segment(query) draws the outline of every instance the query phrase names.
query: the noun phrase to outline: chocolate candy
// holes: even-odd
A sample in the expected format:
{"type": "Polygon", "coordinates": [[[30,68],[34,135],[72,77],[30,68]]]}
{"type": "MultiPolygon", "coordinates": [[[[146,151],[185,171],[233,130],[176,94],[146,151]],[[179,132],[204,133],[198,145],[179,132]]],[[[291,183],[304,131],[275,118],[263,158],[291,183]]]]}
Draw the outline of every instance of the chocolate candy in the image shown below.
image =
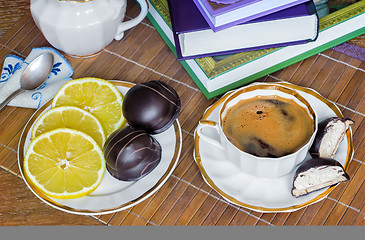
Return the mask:
{"type": "Polygon", "coordinates": [[[137,130],[130,126],[118,130],[109,136],[104,145],[103,151],[106,162],[107,169],[112,176],[120,180],[127,181],[135,181],[140,179],[150,173],[160,163],[162,150],[160,145],[157,140],[143,130],[137,130]]]}
{"type": "Polygon", "coordinates": [[[133,86],[125,95],[123,106],[123,113],[125,118],[129,125],[130,125],[137,129],[143,129],[152,134],[160,133],[168,129],[173,123],[179,115],[181,105],[179,96],[172,87],[160,81],[150,81],[133,86]]]}
{"type": "Polygon", "coordinates": [[[293,182],[293,186],[291,192],[293,196],[298,197],[323,188],[334,185],[341,182],[346,181],[350,179],[349,175],[346,173],[342,165],[337,161],[333,159],[329,158],[314,158],[303,162],[296,171],[293,182]]]}
{"type": "Polygon", "coordinates": [[[340,143],[343,139],[345,134],[349,127],[354,121],[348,118],[333,117],[324,120],[319,123],[317,133],[314,141],[309,151],[312,157],[316,157],[333,158],[335,155],[340,143]]]}

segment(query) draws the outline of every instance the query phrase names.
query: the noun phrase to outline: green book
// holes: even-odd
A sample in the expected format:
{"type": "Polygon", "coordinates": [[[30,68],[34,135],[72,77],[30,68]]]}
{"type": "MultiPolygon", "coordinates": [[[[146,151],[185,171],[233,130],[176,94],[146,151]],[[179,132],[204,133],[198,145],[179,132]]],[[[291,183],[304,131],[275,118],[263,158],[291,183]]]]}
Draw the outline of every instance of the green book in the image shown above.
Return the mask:
{"type": "MultiPolygon", "coordinates": [[[[183,66],[204,95],[209,99],[222,94],[232,89],[242,86],[297,62],[349,40],[365,33],[365,0],[361,0],[351,4],[332,10],[326,5],[325,13],[321,10],[323,16],[319,19],[319,35],[316,41],[305,44],[279,48],[275,48],[210,57],[199,58],[182,61],[180,61],[183,66]]],[[[148,18],[175,55],[176,53],[171,25],[167,0],[148,0],[149,4],[149,9],[148,18]]]]}

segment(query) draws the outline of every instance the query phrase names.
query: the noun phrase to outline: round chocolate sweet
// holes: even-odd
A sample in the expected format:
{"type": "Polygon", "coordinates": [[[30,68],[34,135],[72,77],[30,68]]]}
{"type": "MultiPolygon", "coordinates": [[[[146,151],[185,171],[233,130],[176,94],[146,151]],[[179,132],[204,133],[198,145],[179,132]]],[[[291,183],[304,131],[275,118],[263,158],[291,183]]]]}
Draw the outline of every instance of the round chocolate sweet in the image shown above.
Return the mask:
{"type": "Polygon", "coordinates": [[[160,133],[168,129],[178,117],[181,105],[179,96],[172,87],[160,81],[150,81],[144,83],[138,84],[132,87],[125,95],[123,106],[123,113],[128,124],[138,129],[143,129],[152,134],[160,133]]]}
{"type": "Polygon", "coordinates": [[[161,159],[162,150],[159,142],[145,131],[140,129],[138,130],[130,126],[118,130],[109,136],[104,145],[103,150],[107,169],[112,176],[120,180],[127,181],[135,181],[144,177],[157,167],[161,159]]]}

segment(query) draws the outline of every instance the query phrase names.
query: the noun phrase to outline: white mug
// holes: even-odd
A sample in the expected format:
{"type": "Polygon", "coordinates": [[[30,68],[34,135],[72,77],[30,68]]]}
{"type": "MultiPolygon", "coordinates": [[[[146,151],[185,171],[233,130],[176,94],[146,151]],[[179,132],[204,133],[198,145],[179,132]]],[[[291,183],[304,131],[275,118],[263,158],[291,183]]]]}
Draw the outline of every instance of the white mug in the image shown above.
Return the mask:
{"type": "Polygon", "coordinates": [[[137,0],[141,8],[139,15],[133,19],[123,22],[126,10],[127,0],[31,0],[30,10],[34,21],[49,43],[54,47],[70,55],[79,56],[89,56],[98,53],[114,40],[119,40],[123,38],[124,32],[140,23],[146,16],[148,12],[148,5],[146,0],[137,0]]]}
{"type": "Polygon", "coordinates": [[[241,88],[230,94],[223,103],[219,111],[219,121],[203,120],[199,121],[199,122],[196,132],[203,141],[210,143],[211,147],[221,149],[225,153],[227,161],[229,161],[237,166],[244,172],[253,176],[263,178],[273,178],[283,176],[289,173],[293,170],[305,159],[309,149],[313,142],[317,131],[317,117],[314,111],[308,102],[298,93],[294,90],[274,84],[270,84],[260,83],[241,88]],[[287,99],[292,99],[307,110],[308,115],[313,122],[313,132],[302,147],[293,153],[279,157],[259,157],[243,151],[234,145],[227,137],[223,131],[223,120],[229,109],[237,104],[240,100],[253,98],[259,95],[264,96],[278,96],[287,99]]]}

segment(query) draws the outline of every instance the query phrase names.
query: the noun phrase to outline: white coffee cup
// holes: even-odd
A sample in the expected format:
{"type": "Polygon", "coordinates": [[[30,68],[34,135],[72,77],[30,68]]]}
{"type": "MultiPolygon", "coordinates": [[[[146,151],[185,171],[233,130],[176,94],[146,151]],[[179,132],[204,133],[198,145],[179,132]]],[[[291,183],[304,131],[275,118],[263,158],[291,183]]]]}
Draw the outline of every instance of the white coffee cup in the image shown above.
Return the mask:
{"type": "Polygon", "coordinates": [[[116,40],[122,39],[125,31],[139,24],[146,16],[148,12],[148,5],[146,0],[137,0],[140,6],[141,10],[138,16],[128,21],[123,21],[125,15],[127,4],[127,0],[31,0],[30,8],[33,19],[40,30],[50,44],[54,47],[70,55],[87,57],[86,56],[94,55],[102,50],[115,39],[116,40]]]}
{"type": "Polygon", "coordinates": [[[238,89],[229,95],[222,104],[222,105],[219,111],[219,121],[217,122],[209,120],[201,120],[198,125],[196,132],[201,139],[209,143],[212,148],[217,148],[223,150],[226,156],[226,159],[240,168],[244,172],[260,178],[273,178],[283,176],[290,173],[292,171],[305,159],[309,149],[313,142],[317,131],[317,117],[314,111],[308,102],[296,91],[285,87],[273,84],[260,83],[238,89]],[[279,157],[259,157],[243,151],[237,147],[230,141],[228,139],[223,130],[223,120],[228,110],[237,104],[240,100],[254,98],[258,96],[278,96],[287,99],[292,99],[307,110],[308,115],[313,122],[313,132],[301,147],[296,151],[290,154],[279,157]],[[213,130],[216,134],[212,134],[213,130]]]}

